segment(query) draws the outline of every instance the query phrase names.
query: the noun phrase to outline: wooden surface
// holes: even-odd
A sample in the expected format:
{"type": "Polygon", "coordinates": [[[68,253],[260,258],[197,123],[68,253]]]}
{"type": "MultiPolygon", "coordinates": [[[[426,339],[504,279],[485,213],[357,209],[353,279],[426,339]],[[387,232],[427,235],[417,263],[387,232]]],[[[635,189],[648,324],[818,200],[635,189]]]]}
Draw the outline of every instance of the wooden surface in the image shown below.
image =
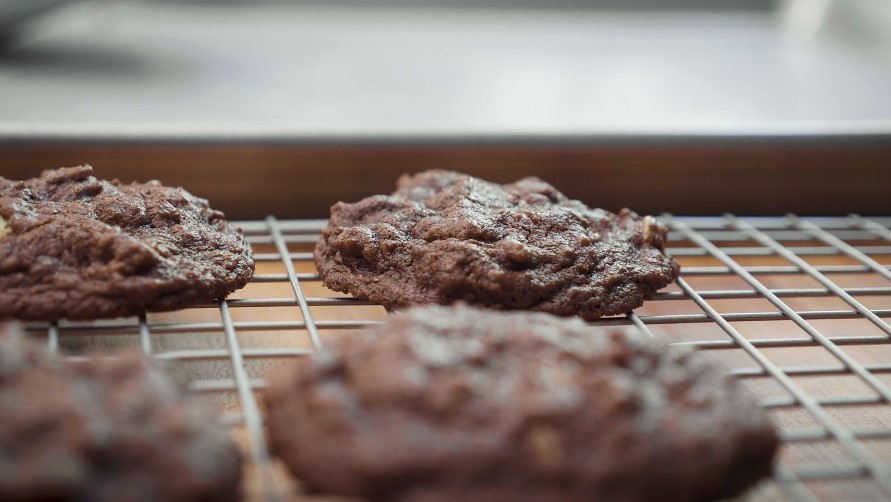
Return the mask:
{"type": "Polygon", "coordinates": [[[814,215],[843,215],[853,212],[869,215],[887,214],[891,197],[891,141],[789,141],[671,142],[593,143],[582,140],[567,144],[551,141],[523,143],[480,140],[460,140],[453,144],[320,142],[303,144],[210,144],[152,143],[117,144],[0,142],[0,176],[18,180],[38,175],[44,169],[90,163],[99,177],[124,181],[158,179],[171,186],[181,186],[207,199],[233,219],[256,219],[271,214],[284,218],[327,217],[330,205],[339,200],[354,201],[373,194],[391,192],[398,175],[433,168],[453,169],[504,183],[530,174],[544,178],[569,196],[593,206],[616,210],[627,206],[643,214],[717,215],[727,212],[750,215],[775,215],[789,212],[814,215]]]}

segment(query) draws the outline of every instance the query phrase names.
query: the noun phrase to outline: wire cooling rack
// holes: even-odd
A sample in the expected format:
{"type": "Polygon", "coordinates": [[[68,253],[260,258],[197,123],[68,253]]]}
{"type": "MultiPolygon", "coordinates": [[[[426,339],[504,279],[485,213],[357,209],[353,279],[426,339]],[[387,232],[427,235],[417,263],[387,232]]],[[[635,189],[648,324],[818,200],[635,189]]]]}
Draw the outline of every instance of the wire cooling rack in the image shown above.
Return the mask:
{"type": "MultiPolygon", "coordinates": [[[[891,327],[886,319],[891,315],[891,218],[800,218],[676,217],[664,214],[661,219],[671,230],[669,251],[682,265],[682,278],[634,313],[591,323],[608,326],[626,324],[670,343],[695,346],[754,391],[780,431],[783,443],[774,478],[745,496],[752,500],[891,500],[891,327]]],[[[250,285],[220,303],[169,313],[152,313],[137,319],[27,326],[32,335],[45,338],[50,348],[77,358],[88,352],[135,346],[153,356],[176,361],[175,368],[222,411],[222,417],[242,446],[247,460],[245,496],[254,500],[286,500],[301,497],[299,486],[270,455],[264,440],[262,396],[266,375],[283,362],[310,354],[332,336],[346,336],[387,319],[383,308],[324,289],[312,262],[312,249],[324,220],[281,221],[271,217],[263,221],[238,222],[256,251],[257,273],[250,285]]]]}

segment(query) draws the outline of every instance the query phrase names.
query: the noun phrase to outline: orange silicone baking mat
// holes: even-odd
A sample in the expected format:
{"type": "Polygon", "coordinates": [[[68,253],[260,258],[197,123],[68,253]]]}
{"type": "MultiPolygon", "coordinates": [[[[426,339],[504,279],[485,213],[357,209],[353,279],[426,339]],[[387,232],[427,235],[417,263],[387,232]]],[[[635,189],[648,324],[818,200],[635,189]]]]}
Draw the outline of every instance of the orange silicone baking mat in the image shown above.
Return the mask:
{"type": "MultiPolygon", "coordinates": [[[[755,392],[780,432],[783,443],[774,477],[744,496],[745,500],[891,500],[891,226],[891,217],[872,218],[857,216],[824,218],[774,217],[678,217],[665,214],[659,219],[671,229],[668,251],[682,264],[681,279],[630,315],[600,319],[591,325],[632,325],[647,334],[671,343],[696,346],[755,392]]],[[[263,389],[268,372],[292,359],[308,355],[334,337],[350,336],[387,318],[384,308],[330,291],[321,284],[312,260],[312,249],[325,220],[279,220],[271,216],[265,220],[238,222],[254,248],[257,268],[253,282],[224,301],[196,308],[135,318],[83,323],[27,324],[27,332],[71,357],[128,346],[141,347],[147,354],[175,361],[175,368],[218,409],[242,447],[247,464],[244,491],[247,500],[334,500],[301,493],[299,484],[269,454],[264,439],[263,389]]]]}

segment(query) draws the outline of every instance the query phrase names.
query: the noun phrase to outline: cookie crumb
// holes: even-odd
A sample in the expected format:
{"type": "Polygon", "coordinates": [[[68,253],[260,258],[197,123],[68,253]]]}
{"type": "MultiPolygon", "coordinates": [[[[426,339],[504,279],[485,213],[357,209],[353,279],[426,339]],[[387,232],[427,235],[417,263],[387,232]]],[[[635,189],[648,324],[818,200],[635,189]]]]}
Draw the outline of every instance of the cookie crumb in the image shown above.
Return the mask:
{"type": "Polygon", "coordinates": [[[539,465],[546,469],[559,467],[562,463],[564,458],[562,440],[554,428],[548,425],[539,424],[532,428],[528,435],[528,442],[535,454],[539,465]]]}

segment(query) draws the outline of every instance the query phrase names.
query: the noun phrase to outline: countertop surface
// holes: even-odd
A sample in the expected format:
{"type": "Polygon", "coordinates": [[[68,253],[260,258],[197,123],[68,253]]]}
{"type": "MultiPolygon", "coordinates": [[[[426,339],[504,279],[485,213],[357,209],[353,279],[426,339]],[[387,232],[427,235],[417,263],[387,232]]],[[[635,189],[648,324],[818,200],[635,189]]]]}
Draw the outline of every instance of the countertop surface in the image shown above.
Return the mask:
{"type": "Polygon", "coordinates": [[[0,138],[109,137],[289,137],[503,135],[787,134],[891,132],[891,65],[832,37],[793,35],[771,12],[686,12],[674,13],[519,9],[314,7],[280,4],[254,6],[127,2],[82,2],[49,14],[0,52],[0,138]]]}

